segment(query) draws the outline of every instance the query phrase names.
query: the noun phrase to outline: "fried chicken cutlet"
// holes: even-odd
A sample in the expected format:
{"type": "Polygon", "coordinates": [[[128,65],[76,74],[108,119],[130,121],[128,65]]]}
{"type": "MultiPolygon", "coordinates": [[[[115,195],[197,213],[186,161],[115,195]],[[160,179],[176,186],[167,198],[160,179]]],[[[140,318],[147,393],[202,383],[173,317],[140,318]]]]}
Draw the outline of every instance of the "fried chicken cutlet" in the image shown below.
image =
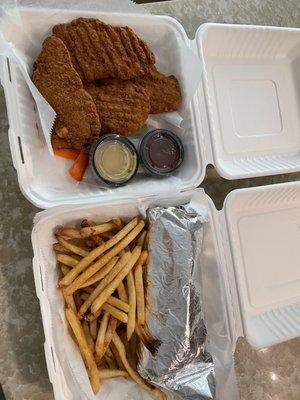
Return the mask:
{"type": "Polygon", "coordinates": [[[55,133],[52,133],[51,138],[51,142],[53,150],[54,149],[72,149],[73,147],[68,140],[64,139],[60,137],[55,133]]]}
{"type": "Polygon", "coordinates": [[[34,65],[33,81],[40,92],[58,114],[53,129],[53,134],[59,137],[54,136],[52,140],[52,144],[54,148],[59,147],[64,143],[69,147],[80,149],[85,145],[89,143],[99,136],[101,126],[95,104],[90,95],[84,90],[82,81],[72,65],[69,53],[63,42],[58,37],[52,36],[45,39],[42,49],[34,65]]]}
{"type": "Polygon", "coordinates": [[[174,75],[168,76],[161,73],[154,67],[152,67],[150,72],[143,76],[137,78],[133,80],[136,83],[146,89],[150,99],[150,113],[155,114],[168,112],[172,112],[178,110],[181,102],[181,94],[180,87],[178,81],[174,75]]]}
{"type": "Polygon", "coordinates": [[[146,121],[150,110],[150,104],[149,97],[145,89],[131,81],[112,80],[100,85],[96,82],[85,85],[85,88],[92,97],[96,105],[103,131],[109,133],[115,133],[123,135],[129,135],[140,129],[146,121]]]}
{"type": "Polygon", "coordinates": [[[57,25],[53,27],[53,34],[61,39],[65,44],[71,55],[72,64],[82,79],[91,82],[99,79],[116,78],[127,80],[143,75],[155,64],[155,57],[146,43],[137,36],[131,28],[127,27],[114,27],[103,22],[97,19],[79,18],[68,23],[57,25]]]}

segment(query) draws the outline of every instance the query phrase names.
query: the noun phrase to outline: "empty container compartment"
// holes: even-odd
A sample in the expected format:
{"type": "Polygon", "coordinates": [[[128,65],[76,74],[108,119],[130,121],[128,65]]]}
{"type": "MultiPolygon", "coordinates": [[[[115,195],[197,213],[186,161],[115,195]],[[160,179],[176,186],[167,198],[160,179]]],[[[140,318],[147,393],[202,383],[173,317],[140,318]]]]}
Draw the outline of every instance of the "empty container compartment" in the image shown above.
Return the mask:
{"type": "Polygon", "coordinates": [[[300,165],[300,30],[287,28],[213,24],[205,24],[198,31],[196,37],[197,44],[203,63],[203,77],[215,163],[223,176],[231,179],[241,177],[275,174],[296,171],[300,165]]]}

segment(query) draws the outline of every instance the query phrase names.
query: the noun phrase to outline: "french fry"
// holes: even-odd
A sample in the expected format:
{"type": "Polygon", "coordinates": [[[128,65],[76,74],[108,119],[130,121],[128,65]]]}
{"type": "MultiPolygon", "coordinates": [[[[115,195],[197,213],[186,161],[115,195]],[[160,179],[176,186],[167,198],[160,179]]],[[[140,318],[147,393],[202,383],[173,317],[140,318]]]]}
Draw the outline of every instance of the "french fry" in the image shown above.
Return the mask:
{"type": "Polygon", "coordinates": [[[149,243],[150,231],[148,230],[145,238],[143,250],[147,250],[149,247],[149,243]]]}
{"type": "Polygon", "coordinates": [[[66,303],[68,307],[69,307],[75,312],[77,312],[76,306],[73,295],[72,294],[70,295],[65,294],[64,290],[62,290],[62,293],[64,297],[66,303]]]}
{"type": "Polygon", "coordinates": [[[148,251],[144,250],[143,250],[138,261],[139,264],[141,264],[141,266],[145,265],[147,261],[148,257],[148,251]]]}
{"type": "Polygon", "coordinates": [[[111,222],[120,230],[124,227],[124,224],[122,220],[120,219],[122,218],[117,217],[113,217],[115,218],[112,218],[111,222]]]}
{"type": "Polygon", "coordinates": [[[92,293],[94,291],[94,287],[88,286],[89,287],[85,287],[81,290],[84,292],[88,294],[92,293]]]}
{"type": "Polygon", "coordinates": [[[78,309],[79,310],[82,303],[82,299],[80,298],[80,294],[79,292],[75,292],[73,295],[74,300],[76,307],[78,313],[78,309]]]}
{"type": "Polygon", "coordinates": [[[129,306],[130,308],[128,314],[127,335],[127,337],[128,341],[129,341],[135,329],[136,311],[136,293],[133,274],[130,270],[127,276],[127,283],[129,295],[129,306]]]}
{"type": "Polygon", "coordinates": [[[146,317],[145,294],[143,266],[147,263],[148,255],[147,247],[149,239],[149,232],[145,226],[145,221],[135,218],[125,225],[119,217],[114,217],[108,222],[100,224],[89,220],[82,220],[80,228],[59,228],[56,233],[57,241],[53,246],[58,263],[63,275],[59,283],[67,306],[66,311],[66,317],[73,332],[81,354],[85,363],[94,393],[98,392],[100,385],[100,379],[107,379],[117,377],[131,378],[157,400],[166,400],[165,394],[143,380],[136,371],[138,356],[138,346],[143,342],[153,355],[157,352],[157,343],[147,331],[146,317]]]}
{"type": "Polygon", "coordinates": [[[113,235],[113,233],[111,232],[104,232],[101,234],[101,238],[107,240],[108,240],[112,239],[113,235]]]}
{"type": "Polygon", "coordinates": [[[120,283],[127,275],[131,270],[140,256],[141,251],[140,247],[136,247],[133,251],[129,261],[119,273],[113,280],[110,284],[105,287],[105,288],[94,301],[91,307],[91,311],[94,315],[96,313],[113,293],[116,290],[120,283]]]}
{"type": "Polygon", "coordinates": [[[106,276],[112,269],[115,265],[119,259],[119,257],[114,257],[110,262],[106,264],[103,268],[86,281],[81,287],[82,288],[86,288],[84,287],[90,286],[98,282],[106,276]]]}
{"type": "MultiPolygon", "coordinates": [[[[81,298],[84,302],[88,299],[89,295],[88,293],[82,292],[80,295],[81,298]]],[[[65,291],[64,287],[63,290],[65,291]]]]}
{"type": "Polygon", "coordinates": [[[106,303],[102,305],[103,310],[108,311],[111,315],[112,316],[118,320],[125,323],[128,323],[128,318],[127,314],[114,307],[107,303],[106,303]]]}
{"type": "Polygon", "coordinates": [[[100,316],[103,311],[103,309],[101,308],[97,311],[98,312],[94,314],[90,313],[83,316],[83,317],[85,320],[90,322],[94,320],[100,316]]]}
{"type": "Polygon", "coordinates": [[[133,251],[133,250],[137,245],[137,238],[135,238],[128,246],[131,252],[133,251]]]}
{"type": "MultiPolygon", "coordinates": [[[[76,314],[77,310],[73,295],[66,295],[64,291],[63,289],[62,292],[65,302],[76,314]]],[[[59,263],[58,264],[62,272],[63,276],[67,274],[65,273],[68,273],[69,269],[66,265],[59,263]]]]}
{"type": "Polygon", "coordinates": [[[145,299],[143,279],[143,272],[142,265],[138,264],[135,269],[134,274],[135,287],[136,291],[137,311],[137,322],[140,326],[145,324],[145,299]]]}
{"type": "Polygon", "coordinates": [[[115,267],[111,270],[110,274],[106,275],[105,278],[101,280],[101,281],[85,302],[84,302],[79,311],[79,316],[82,316],[88,309],[92,304],[97,297],[105,288],[118,274],[124,267],[128,262],[129,261],[131,256],[130,253],[125,253],[125,255],[121,257],[121,258],[115,265],[115,267]]]}
{"type": "Polygon", "coordinates": [[[106,350],[106,355],[110,358],[114,360],[114,356],[110,348],[110,346],[108,346],[106,350]]]}
{"type": "Polygon", "coordinates": [[[110,317],[110,315],[106,310],[104,313],[101,321],[100,324],[96,341],[95,348],[97,355],[99,356],[104,354],[104,345],[105,335],[110,317]]]}
{"type": "Polygon", "coordinates": [[[117,369],[118,367],[115,359],[113,354],[110,349],[110,347],[109,346],[106,350],[105,357],[105,361],[106,359],[109,365],[110,369],[117,369]]]}
{"type": "Polygon", "coordinates": [[[94,342],[91,336],[89,327],[89,323],[87,321],[83,321],[82,323],[82,327],[84,332],[89,346],[92,353],[93,355],[94,351],[94,342]]]}
{"type": "Polygon", "coordinates": [[[87,256],[89,254],[88,251],[85,250],[80,247],[69,242],[63,238],[59,236],[57,236],[57,239],[58,241],[62,246],[76,254],[77,254],[83,257],[87,256]]]}
{"type": "Polygon", "coordinates": [[[129,304],[113,296],[109,296],[111,297],[107,300],[107,303],[127,313],[129,312],[129,304]]]}
{"type": "Polygon", "coordinates": [[[94,342],[97,338],[97,319],[94,320],[89,323],[89,325],[90,333],[93,340],[94,342]]]}
{"type": "Polygon", "coordinates": [[[61,227],[56,230],[56,235],[61,236],[72,238],[81,238],[79,230],[75,228],[65,228],[61,227]]]}
{"type": "Polygon", "coordinates": [[[142,249],[143,247],[147,233],[147,231],[145,230],[143,231],[142,231],[138,238],[137,243],[137,245],[141,247],[142,249]]]}
{"type": "MultiPolygon", "coordinates": [[[[93,244],[92,248],[93,247],[97,246],[96,247],[100,246],[103,242],[103,240],[100,235],[94,235],[96,236],[91,236],[90,239],[86,239],[93,244]]],[[[96,226],[97,224],[93,221],[84,220],[81,222],[81,226],[82,228],[90,226],[96,226]]]]}
{"type": "Polygon", "coordinates": [[[83,271],[98,257],[122,240],[134,228],[135,228],[138,222],[138,218],[134,218],[119,232],[111,239],[107,242],[101,245],[93,250],[77,264],[76,268],[71,271],[60,281],[60,285],[66,286],[71,284],[78,275],[83,271]]]}
{"type": "Polygon", "coordinates": [[[107,223],[105,223],[100,225],[83,227],[83,228],[80,229],[80,237],[82,238],[86,238],[104,233],[112,230],[116,228],[115,224],[111,222],[107,223]]]}
{"type": "Polygon", "coordinates": [[[68,322],[73,332],[78,344],[81,353],[85,361],[90,379],[92,388],[95,395],[99,391],[100,385],[99,372],[94,358],[90,348],[87,341],[86,337],[80,322],[77,316],[71,308],[67,308],[65,311],[68,322]]]}
{"type": "MultiPolygon", "coordinates": [[[[125,345],[123,340],[122,339],[125,349],[126,349],[126,353],[128,356],[128,360],[131,366],[136,370],[137,366],[137,361],[138,347],[141,342],[136,332],[134,332],[129,342],[127,341],[128,345],[128,350],[125,342],[125,345]]],[[[127,335],[126,334],[126,339],[127,339],[127,335]]]]}
{"type": "Polygon", "coordinates": [[[108,365],[110,370],[112,370],[117,369],[117,366],[115,360],[111,358],[106,354],[105,353],[104,358],[105,361],[108,365]]]}
{"type": "Polygon", "coordinates": [[[115,360],[117,364],[119,369],[122,370],[126,370],[118,352],[114,344],[113,343],[112,341],[110,344],[110,348],[115,360]]]}
{"type": "MultiPolygon", "coordinates": [[[[72,282],[72,284],[67,287],[67,294],[72,294],[76,290],[87,280],[105,265],[134,239],[144,227],[145,223],[144,221],[140,221],[136,227],[123,239],[107,253],[101,257],[98,261],[89,267],[79,276],[72,282]]],[[[71,271],[68,275],[72,272],[71,271]]]]}
{"type": "Polygon", "coordinates": [[[68,250],[65,248],[59,243],[54,243],[53,245],[53,249],[56,253],[69,254],[74,254],[69,250],[68,250]]]}
{"type": "Polygon", "coordinates": [[[125,330],[123,330],[119,332],[119,336],[121,339],[125,348],[126,352],[126,355],[129,351],[129,342],[127,338],[127,334],[125,330]]]}
{"type": "Polygon", "coordinates": [[[120,283],[117,289],[118,294],[120,298],[123,302],[128,303],[128,297],[125,286],[123,282],[120,282],[120,283]]]}
{"type": "Polygon", "coordinates": [[[76,314],[77,310],[76,306],[73,295],[67,295],[64,290],[65,289],[62,289],[62,293],[64,297],[65,301],[68,307],[69,306],[76,314]]]}
{"type": "Polygon", "coordinates": [[[83,219],[81,222],[80,227],[81,225],[81,228],[89,226],[93,226],[97,225],[97,223],[91,220],[83,219]]]}
{"type": "Polygon", "coordinates": [[[96,363],[98,367],[98,370],[102,369],[106,369],[110,367],[109,366],[103,357],[102,359],[101,357],[101,360],[95,352],[94,356],[96,363]]]}
{"type": "MultiPolygon", "coordinates": [[[[124,302],[117,298],[113,296],[109,296],[111,297],[107,300],[106,304],[109,304],[113,306],[117,309],[124,311],[126,313],[128,313],[129,309],[129,304],[124,302]]],[[[84,317],[86,320],[91,322],[92,321],[96,319],[101,313],[101,311],[102,309],[99,310],[95,313],[97,314],[89,314],[84,317]]]]}
{"type": "Polygon", "coordinates": [[[73,268],[74,267],[78,264],[78,260],[66,254],[57,253],[57,261],[61,262],[61,263],[73,268]]]}
{"type": "Polygon", "coordinates": [[[115,224],[111,222],[112,223],[106,223],[98,225],[84,227],[80,229],[72,228],[59,228],[56,232],[57,235],[72,238],[79,238],[77,239],[85,238],[109,231],[115,228],[116,226],[115,224]]]}
{"type": "Polygon", "coordinates": [[[85,242],[85,246],[89,248],[90,249],[94,249],[95,247],[95,242],[92,240],[88,238],[83,242],[85,242]]]}
{"type": "Polygon", "coordinates": [[[65,276],[69,271],[70,270],[66,265],[59,263],[60,268],[62,272],[63,276],[65,276]]]}
{"type": "Polygon", "coordinates": [[[166,396],[158,389],[154,388],[150,386],[139,376],[137,372],[133,370],[128,361],[126,357],[125,348],[121,340],[116,332],[113,335],[112,341],[114,344],[126,369],[128,373],[132,379],[152,396],[156,399],[158,400],[162,400],[166,399],[166,396]]]}
{"type": "Polygon", "coordinates": [[[96,236],[92,236],[90,240],[93,242],[95,248],[95,246],[97,247],[104,243],[104,241],[101,237],[100,235],[94,235],[96,236]]]}
{"type": "Polygon", "coordinates": [[[157,341],[145,330],[145,326],[139,326],[137,323],[135,326],[135,331],[139,338],[146,348],[150,351],[152,355],[155,355],[157,351],[157,341]]]}
{"type": "Polygon", "coordinates": [[[122,377],[126,378],[129,376],[127,372],[123,370],[113,369],[99,369],[99,376],[101,380],[103,380],[118,377],[122,377]]]}
{"type": "Polygon", "coordinates": [[[104,354],[108,351],[109,351],[109,346],[111,342],[113,335],[116,330],[118,323],[118,322],[115,318],[111,317],[110,318],[105,335],[103,348],[102,349],[103,353],[97,353],[99,357],[103,357],[104,354]]]}

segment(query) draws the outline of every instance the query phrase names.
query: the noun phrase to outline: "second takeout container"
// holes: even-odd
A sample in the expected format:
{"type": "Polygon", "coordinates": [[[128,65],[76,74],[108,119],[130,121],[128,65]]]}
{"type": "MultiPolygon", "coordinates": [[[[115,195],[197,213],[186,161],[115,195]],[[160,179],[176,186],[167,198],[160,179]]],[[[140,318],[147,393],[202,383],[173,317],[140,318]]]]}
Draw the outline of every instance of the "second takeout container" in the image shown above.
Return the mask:
{"type": "MultiPolygon", "coordinates": [[[[84,201],[91,203],[99,199],[124,198],[133,195],[139,197],[175,190],[181,192],[195,188],[203,181],[207,164],[214,164],[220,175],[228,179],[243,178],[300,171],[300,29],[214,24],[204,24],[199,29],[194,40],[190,41],[183,28],[175,19],[165,16],[86,12],[66,10],[61,10],[55,14],[55,22],[51,19],[51,24],[69,21],[79,16],[96,17],[115,25],[129,25],[144,39],[155,48],[155,44],[164,38],[164,56],[170,59],[169,73],[175,73],[180,82],[184,99],[189,77],[183,73],[185,61],[184,52],[176,52],[182,42],[191,47],[201,60],[202,68],[199,72],[202,77],[202,82],[188,109],[184,124],[185,130],[179,134],[185,149],[185,159],[179,170],[171,177],[159,180],[150,176],[134,180],[125,186],[111,191],[92,185],[81,183],[76,185],[67,172],[67,161],[57,158],[54,163],[43,141],[33,100],[18,67],[8,59],[1,59],[0,74],[5,93],[8,113],[10,146],[14,165],[17,171],[20,188],[29,201],[42,209],[63,204],[80,204],[84,201]]],[[[40,42],[50,33],[51,27],[47,20],[48,10],[22,8],[19,13],[29,32],[40,42]]]]}
{"type": "MultiPolygon", "coordinates": [[[[200,27],[194,41],[189,41],[183,28],[176,20],[166,16],[114,14],[59,10],[56,23],[64,22],[79,16],[97,17],[116,25],[129,25],[146,40],[168,34],[175,47],[168,49],[172,55],[180,41],[184,41],[200,57],[202,64],[202,82],[189,108],[189,114],[184,123],[186,128],[181,136],[185,149],[185,161],[174,177],[158,180],[150,177],[144,182],[134,182],[112,191],[104,191],[97,187],[83,184],[77,186],[67,177],[59,173],[66,165],[64,160],[57,160],[54,168],[40,132],[34,103],[20,71],[9,59],[1,59],[0,75],[6,98],[9,123],[9,139],[13,162],[18,174],[20,188],[29,201],[41,208],[49,209],[38,215],[32,235],[34,254],[33,266],[37,293],[40,300],[45,336],[45,350],[49,375],[54,388],[55,398],[61,400],[77,399],[72,383],[74,379],[64,356],[63,346],[56,348],[63,324],[62,299],[58,298],[56,311],[49,306],[49,293],[56,290],[57,280],[54,257],[50,245],[54,240],[53,232],[57,225],[73,223],[84,217],[101,221],[117,215],[129,218],[137,213],[138,204],[161,205],[182,204],[190,199],[198,185],[203,181],[207,164],[214,164],[222,177],[233,179],[300,171],[300,29],[249,26],[206,24],[200,27]],[[37,172],[42,164],[46,173],[42,178],[37,172]]],[[[203,210],[209,217],[214,239],[214,255],[217,259],[218,279],[224,283],[224,312],[228,318],[224,333],[234,340],[242,335],[257,349],[287,340],[300,334],[300,278],[299,274],[300,212],[300,183],[278,185],[234,191],[227,197],[223,211],[218,212],[208,197],[197,189],[196,193],[203,205],[203,210]]],[[[48,10],[24,9],[19,12],[29,28],[41,40],[50,32],[46,23],[48,10]]],[[[179,79],[184,93],[188,77],[179,73],[185,60],[181,58],[177,66],[179,79]]]]}
{"type": "MultiPolygon", "coordinates": [[[[223,210],[218,212],[210,199],[201,188],[172,196],[160,195],[142,199],[133,197],[121,200],[103,201],[87,205],[60,206],[38,213],[32,235],[34,255],[33,265],[36,289],[40,301],[45,337],[45,351],[49,376],[54,388],[55,398],[59,400],[76,399],[76,385],[64,352],[67,332],[64,314],[64,300],[57,288],[58,274],[55,257],[51,245],[55,240],[54,231],[58,225],[72,225],[85,218],[104,222],[117,215],[123,218],[130,219],[138,214],[141,206],[167,206],[184,204],[194,197],[201,213],[207,217],[212,235],[211,266],[215,275],[214,290],[222,290],[222,303],[216,305],[218,313],[223,313],[226,324],[217,327],[228,342],[234,343],[239,336],[244,336],[251,345],[257,348],[261,348],[282,342],[300,335],[300,281],[299,276],[300,254],[299,250],[300,236],[300,182],[246,189],[236,190],[227,196],[223,210]],[[51,306],[49,300],[57,296],[57,301],[51,306]]],[[[104,397],[110,400],[124,398],[124,387],[112,384],[109,389],[114,391],[112,396],[104,397]]],[[[204,317],[209,320],[209,314],[204,317]]]]}

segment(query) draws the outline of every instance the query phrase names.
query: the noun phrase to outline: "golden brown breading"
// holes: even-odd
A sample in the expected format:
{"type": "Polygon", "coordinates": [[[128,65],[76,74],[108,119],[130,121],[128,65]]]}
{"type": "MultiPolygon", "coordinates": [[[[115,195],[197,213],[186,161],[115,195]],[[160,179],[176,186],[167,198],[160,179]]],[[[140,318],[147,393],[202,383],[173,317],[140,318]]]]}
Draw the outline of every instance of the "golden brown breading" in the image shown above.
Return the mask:
{"type": "Polygon", "coordinates": [[[85,86],[86,90],[90,93],[96,105],[103,131],[109,133],[116,133],[124,135],[129,135],[134,133],[142,127],[146,121],[150,110],[150,106],[149,97],[145,89],[138,85],[130,81],[113,80],[109,82],[106,81],[104,85],[102,84],[92,83],[85,86]]]}
{"type": "Polygon", "coordinates": [[[51,141],[53,149],[67,149],[72,148],[72,145],[65,139],[61,138],[55,133],[54,132],[51,136],[51,141]]]}
{"type": "Polygon", "coordinates": [[[149,71],[151,72],[146,75],[137,78],[133,81],[145,88],[149,95],[150,101],[150,113],[153,114],[169,112],[177,111],[180,106],[181,100],[181,93],[179,84],[177,79],[173,75],[169,76],[166,76],[161,73],[154,67],[149,71]]]}
{"type": "MultiPolygon", "coordinates": [[[[84,90],[82,82],[79,76],[71,64],[71,60],[67,49],[63,42],[55,36],[51,36],[44,41],[42,50],[34,65],[33,81],[41,93],[57,113],[57,116],[53,130],[61,139],[64,139],[68,147],[79,149],[99,135],[101,126],[95,105],[90,95],[84,90]]],[[[60,145],[58,141],[55,137],[52,141],[53,146],[60,145]]]]}
{"type": "Polygon", "coordinates": [[[130,27],[114,27],[96,19],[79,18],[69,23],[54,26],[53,30],[53,34],[60,38],[65,44],[70,52],[73,65],[82,79],[91,82],[98,79],[113,78],[117,78],[127,80],[145,74],[155,62],[155,56],[145,42],[138,37],[130,27]]]}

